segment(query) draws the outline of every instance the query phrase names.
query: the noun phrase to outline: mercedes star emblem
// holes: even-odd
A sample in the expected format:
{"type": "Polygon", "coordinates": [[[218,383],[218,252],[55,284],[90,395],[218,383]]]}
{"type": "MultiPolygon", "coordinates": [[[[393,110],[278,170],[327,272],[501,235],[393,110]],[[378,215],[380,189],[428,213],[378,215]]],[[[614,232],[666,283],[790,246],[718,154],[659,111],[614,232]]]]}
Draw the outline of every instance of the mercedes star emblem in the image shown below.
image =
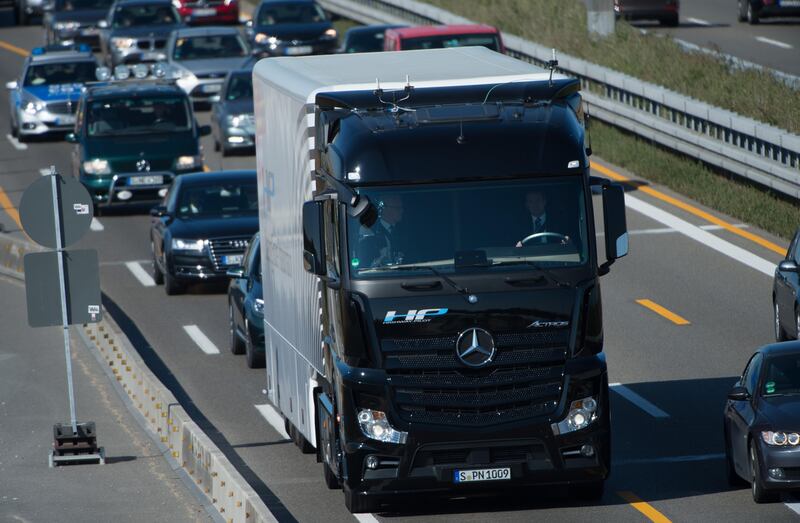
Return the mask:
{"type": "Polygon", "coordinates": [[[480,328],[471,328],[461,333],[456,344],[456,352],[457,356],[461,362],[470,367],[476,368],[483,367],[491,363],[494,358],[496,351],[494,340],[489,332],[480,328]]]}

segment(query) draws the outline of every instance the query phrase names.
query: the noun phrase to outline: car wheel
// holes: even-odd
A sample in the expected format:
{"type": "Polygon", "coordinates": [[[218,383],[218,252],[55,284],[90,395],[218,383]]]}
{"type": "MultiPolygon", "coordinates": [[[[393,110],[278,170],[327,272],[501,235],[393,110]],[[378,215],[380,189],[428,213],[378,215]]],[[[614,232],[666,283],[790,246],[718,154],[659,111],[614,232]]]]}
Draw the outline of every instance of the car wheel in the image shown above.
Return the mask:
{"type": "Polygon", "coordinates": [[[733,487],[740,487],[747,484],[738,474],[735,469],[732,457],[732,453],[730,440],[728,432],[723,425],[723,429],[725,441],[725,454],[726,476],[729,485],[733,487]]]}
{"type": "Polygon", "coordinates": [[[744,6],[742,2],[742,0],[738,0],[738,12],[737,17],[739,22],[743,22],[746,21],[746,14],[744,6]]]}
{"type": "Polygon", "coordinates": [[[10,126],[10,132],[13,138],[18,138],[19,135],[18,128],[13,119],[14,118],[9,118],[10,126]]]}
{"type": "Polygon", "coordinates": [[[778,501],[780,496],[778,492],[770,491],[766,490],[761,482],[760,467],[757,454],[755,450],[755,445],[751,442],[749,449],[750,455],[751,485],[751,489],[753,498],[756,503],[772,503],[778,501]]]}
{"type": "Polygon", "coordinates": [[[152,275],[154,282],[158,285],[162,285],[164,282],[164,274],[160,269],[157,262],[155,252],[154,245],[151,240],[152,264],[152,275]]]}
{"type": "Polygon", "coordinates": [[[184,286],[180,282],[176,281],[175,277],[167,269],[164,273],[164,282],[165,290],[166,294],[171,296],[181,294],[184,290],[184,286]]]}
{"type": "Polygon", "coordinates": [[[749,24],[754,25],[758,24],[760,20],[758,14],[753,7],[751,1],[747,0],[746,17],[749,24]]]}
{"type": "Polygon", "coordinates": [[[775,338],[777,342],[787,341],[788,337],[785,332],[781,325],[780,318],[780,308],[777,302],[774,302],[774,330],[775,338]]]}
{"type": "Polygon", "coordinates": [[[795,330],[796,339],[800,340],[800,309],[795,310],[796,328],[796,332],[795,330]]]}
{"type": "Polygon", "coordinates": [[[226,157],[230,156],[231,152],[228,148],[223,145],[220,146],[221,155],[222,157],[226,157]]]}
{"type": "Polygon", "coordinates": [[[220,142],[215,139],[214,142],[214,151],[216,152],[220,152],[221,147],[220,142]]]}
{"type": "Polygon", "coordinates": [[[234,312],[233,305],[229,302],[229,347],[232,354],[237,355],[242,355],[245,351],[245,346],[241,339],[238,335],[234,319],[234,312]]]}
{"type": "Polygon", "coordinates": [[[249,328],[246,323],[245,330],[246,330],[245,347],[246,363],[249,368],[265,368],[265,354],[256,352],[250,333],[249,328]]]}

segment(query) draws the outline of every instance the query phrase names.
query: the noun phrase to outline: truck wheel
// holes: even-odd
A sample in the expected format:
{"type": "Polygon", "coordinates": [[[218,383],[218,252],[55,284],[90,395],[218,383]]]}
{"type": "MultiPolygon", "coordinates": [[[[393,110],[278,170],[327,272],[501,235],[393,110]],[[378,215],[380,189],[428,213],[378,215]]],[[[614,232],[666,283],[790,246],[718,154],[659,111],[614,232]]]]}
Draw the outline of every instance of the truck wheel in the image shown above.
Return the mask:
{"type": "Polygon", "coordinates": [[[780,307],[777,302],[773,302],[774,318],[774,326],[775,338],[777,342],[787,341],[788,337],[785,332],[781,325],[780,320],[780,307]]]}
{"type": "Polygon", "coordinates": [[[229,303],[229,347],[232,354],[237,355],[243,354],[245,350],[244,344],[236,332],[236,327],[234,317],[233,305],[229,303]]]}
{"type": "Polygon", "coordinates": [[[605,480],[598,480],[572,486],[571,490],[574,497],[586,501],[595,501],[599,500],[603,497],[605,484],[605,480]]]}
{"type": "Polygon", "coordinates": [[[171,273],[167,270],[164,274],[164,281],[165,291],[167,295],[171,296],[180,294],[184,292],[184,288],[183,284],[179,283],[171,273]]]}
{"type": "Polygon", "coordinates": [[[778,492],[766,490],[761,481],[760,470],[760,466],[754,444],[752,442],[749,449],[750,453],[751,485],[752,496],[755,502],[760,504],[777,502],[780,496],[778,492]]]}
{"type": "Polygon", "coordinates": [[[265,354],[261,353],[256,353],[251,337],[249,333],[249,329],[246,328],[247,334],[245,341],[245,349],[246,361],[248,368],[265,368],[265,354]]]}
{"type": "Polygon", "coordinates": [[[381,504],[379,499],[361,494],[345,489],[345,503],[348,510],[352,513],[368,513],[377,512],[379,509],[381,504]]]}
{"type": "Polygon", "coordinates": [[[758,12],[754,9],[750,0],[747,0],[746,18],[749,24],[754,25],[758,24],[760,20],[758,12]]]}
{"type": "Polygon", "coordinates": [[[153,253],[152,266],[152,275],[154,282],[158,285],[162,285],[164,282],[164,274],[160,269],[157,262],[153,243],[151,241],[151,252],[153,253]]]}
{"type": "Polygon", "coordinates": [[[316,450],[310,443],[294,425],[289,422],[288,421],[289,429],[288,433],[290,437],[303,454],[311,454],[316,453],[316,450]]]}

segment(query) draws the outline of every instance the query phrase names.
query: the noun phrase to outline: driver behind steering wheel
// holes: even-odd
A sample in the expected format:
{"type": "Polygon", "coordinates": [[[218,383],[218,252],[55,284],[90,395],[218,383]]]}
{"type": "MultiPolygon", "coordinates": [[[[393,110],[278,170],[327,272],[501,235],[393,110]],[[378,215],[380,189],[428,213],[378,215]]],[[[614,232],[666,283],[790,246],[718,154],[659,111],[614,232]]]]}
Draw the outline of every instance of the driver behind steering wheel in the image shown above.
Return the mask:
{"type": "Polygon", "coordinates": [[[569,229],[566,224],[559,222],[557,215],[547,212],[547,196],[542,190],[530,190],[525,195],[525,204],[528,220],[522,228],[523,235],[516,244],[516,248],[540,244],[560,244],[565,245],[570,242],[569,229]]]}

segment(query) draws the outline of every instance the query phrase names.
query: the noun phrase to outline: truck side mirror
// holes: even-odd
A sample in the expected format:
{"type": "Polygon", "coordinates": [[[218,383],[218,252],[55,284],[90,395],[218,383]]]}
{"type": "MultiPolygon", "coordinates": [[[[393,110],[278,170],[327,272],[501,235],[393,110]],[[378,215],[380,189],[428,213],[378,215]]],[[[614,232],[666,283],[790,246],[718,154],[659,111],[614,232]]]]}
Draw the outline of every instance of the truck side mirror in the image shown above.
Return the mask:
{"type": "Polygon", "coordinates": [[[606,274],[610,265],[617,259],[627,255],[629,250],[625,206],[625,199],[623,187],[618,184],[604,184],[602,194],[603,204],[606,255],[607,261],[600,268],[601,275],[606,274]]]}
{"type": "Polygon", "coordinates": [[[303,218],[303,241],[304,249],[303,253],[304,267],[306,271],[321,277],[327,276],[326,272],[325,255],[323,209],[323,201],[310,201],[304,203],[302,212],[303,218]]]}

